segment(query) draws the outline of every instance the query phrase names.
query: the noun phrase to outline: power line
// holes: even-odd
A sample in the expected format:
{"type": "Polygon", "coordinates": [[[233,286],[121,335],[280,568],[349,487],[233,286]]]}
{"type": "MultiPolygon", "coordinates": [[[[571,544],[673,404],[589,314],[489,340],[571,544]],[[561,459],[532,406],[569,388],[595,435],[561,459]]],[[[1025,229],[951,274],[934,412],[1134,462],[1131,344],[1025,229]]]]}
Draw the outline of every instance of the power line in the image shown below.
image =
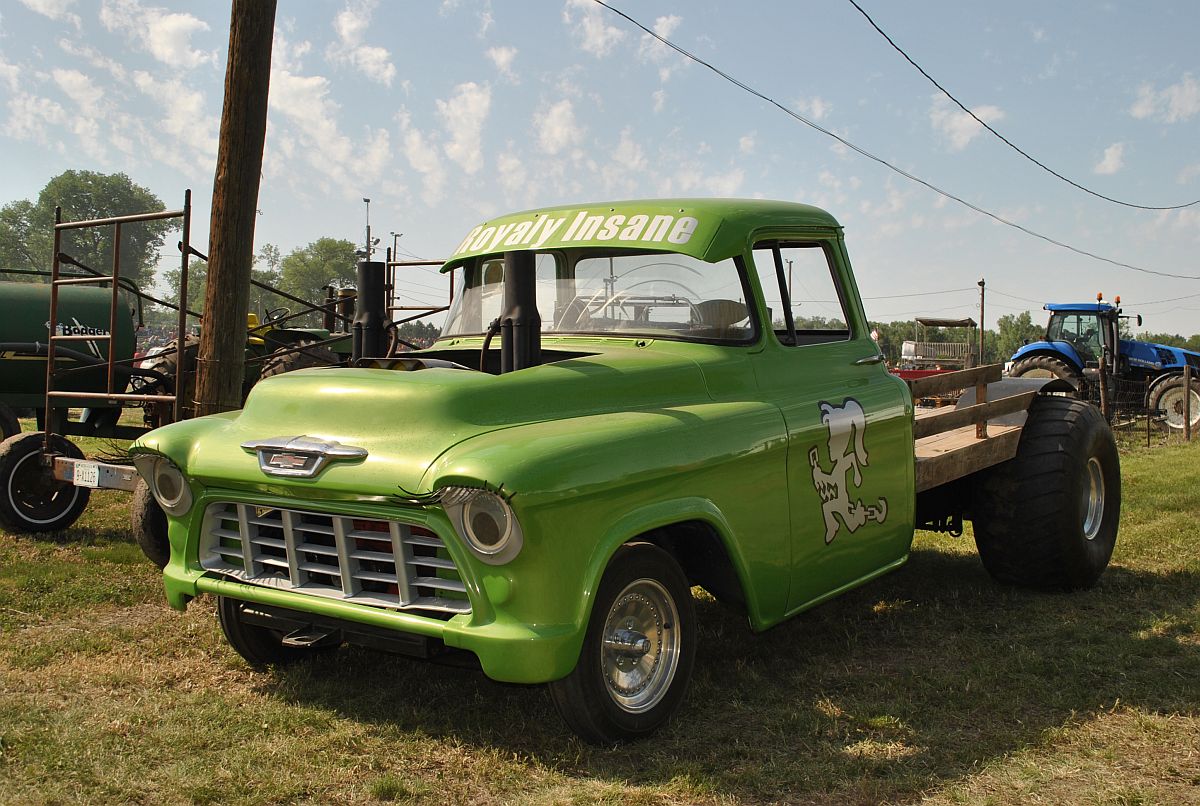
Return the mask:
{"type": "Polygon", "coordinates": [[[775,107],[794,119],[831,138],[857,153],[922,186],[969,209],[1028,235],[1074,253],[1119,267],[1146,274],[1181,279],[1200,280],[1200,276],[1171,273],[1149,269],[1107,258],[1044,235],[969,202],[918,177],[869,152],[728,74],[669,40],[603,0],[592,0],[688,59],[702,66],[746,92],[775,107]]]}
{"type": "Polygon", "coordinates": [[[887,34],[855,0],[847,0],[889,44],[908,62],[951,101],[993,135],[1023,157],[1057,178],[1082,191],[1096,197],[1118,205],[1137,209],[1159,211],[1184,209],[1199,204],[1200,200],[1196,200],[1183,204],[1168,206],[1151,206],[1127,202],[1102,194],[1076,182],[1052,169],[1013,143],[970,110],[926,71],[887,34]]]}
{"type": "Polygon", "coordinates": [[[876,296],[864,296],[860,298],[863,300],[896,299],[902,298],[939,295],[969,291],[976,291],[977,289],[973,287],[971,288],[963,288],[938,291],[919,292],[906,294],[899,294],[876,296]]]}

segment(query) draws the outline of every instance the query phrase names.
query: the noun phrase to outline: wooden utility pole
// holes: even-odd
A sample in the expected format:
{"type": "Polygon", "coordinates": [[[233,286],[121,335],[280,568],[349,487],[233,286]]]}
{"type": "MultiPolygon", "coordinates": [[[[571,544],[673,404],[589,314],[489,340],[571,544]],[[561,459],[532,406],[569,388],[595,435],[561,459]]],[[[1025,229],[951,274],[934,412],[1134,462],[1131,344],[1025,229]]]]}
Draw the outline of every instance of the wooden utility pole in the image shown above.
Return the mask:
{"type": "Polygon", "coordinates": [[[232,0],[228,62],[211,211],[209,257],[196,391],[196,415],[212,414],[240,407],[246,343],[246,319],[253,252],[254,230],[266,128],[269,81],[276,0],[232,0]]]}

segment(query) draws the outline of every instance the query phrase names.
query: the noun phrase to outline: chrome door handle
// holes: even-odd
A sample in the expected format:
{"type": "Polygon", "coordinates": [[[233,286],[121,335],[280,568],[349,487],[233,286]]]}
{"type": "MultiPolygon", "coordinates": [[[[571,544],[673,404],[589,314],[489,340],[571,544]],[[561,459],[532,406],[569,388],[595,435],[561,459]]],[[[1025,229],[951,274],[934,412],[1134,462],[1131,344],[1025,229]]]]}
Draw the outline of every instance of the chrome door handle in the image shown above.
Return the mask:
{"type": "Polygon", "coordinates": [[[882,363],[885,362],[886,358],[881,352],[867,357],[861,358],[853,362],[855,366],[869,365],[882,363]]]}

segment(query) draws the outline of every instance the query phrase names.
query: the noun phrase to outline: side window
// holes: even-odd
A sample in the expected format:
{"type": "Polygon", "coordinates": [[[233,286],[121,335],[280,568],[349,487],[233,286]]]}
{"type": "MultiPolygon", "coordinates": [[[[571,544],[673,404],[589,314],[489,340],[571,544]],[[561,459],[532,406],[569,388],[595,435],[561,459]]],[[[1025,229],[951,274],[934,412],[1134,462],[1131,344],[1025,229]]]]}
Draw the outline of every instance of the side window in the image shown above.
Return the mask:
{"type": "Polygon", "coordinates": [[[836,281],[830,256],[821,244],[800,242],[763,242],[755,245],[753,252],[754,262],[773,329],[782,344],[799,345],[849,340],[848,318],[836,281]]]}

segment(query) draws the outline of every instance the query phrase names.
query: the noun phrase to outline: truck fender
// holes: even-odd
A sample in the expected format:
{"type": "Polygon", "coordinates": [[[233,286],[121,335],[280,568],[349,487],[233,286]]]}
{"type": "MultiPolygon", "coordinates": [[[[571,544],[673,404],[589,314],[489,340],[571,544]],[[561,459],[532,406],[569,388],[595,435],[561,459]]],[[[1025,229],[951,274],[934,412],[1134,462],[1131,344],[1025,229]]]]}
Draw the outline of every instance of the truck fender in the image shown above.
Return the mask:
{"type": "Polygon", "coordinates": [[[746,564],[732,535],[732,529],[720,509],[709,498],[689,497],[657,502],[628,512],[611,525],[589,559],[586,569],[579,624],[586,625],[590,617],[593,601],[601,579],[613,556],[621,546],[657,529],[689,521],[700,521],[713,528],[729,558],[745,598],[747,613],[753,625],[762,622],[746,569],[746,564]]]}
{"type": "MultiPolygon", "coordinates": [[[[1054,378],[1006,378],[986,385],[986,401],[993,401],[1033,391],[1043,394],[1063,394],[1074,395],[1077,391],[1073,385],[1065,380],[1054,378]]],[[[1024,425],[1027,415],[1025,410],[989,419],[988,422],[1000,425],[1024,425]]],[[[956,404],[956,408],[964,408],[976,404],[976,388],[972,386],[965,389],[956,404]]]]}

